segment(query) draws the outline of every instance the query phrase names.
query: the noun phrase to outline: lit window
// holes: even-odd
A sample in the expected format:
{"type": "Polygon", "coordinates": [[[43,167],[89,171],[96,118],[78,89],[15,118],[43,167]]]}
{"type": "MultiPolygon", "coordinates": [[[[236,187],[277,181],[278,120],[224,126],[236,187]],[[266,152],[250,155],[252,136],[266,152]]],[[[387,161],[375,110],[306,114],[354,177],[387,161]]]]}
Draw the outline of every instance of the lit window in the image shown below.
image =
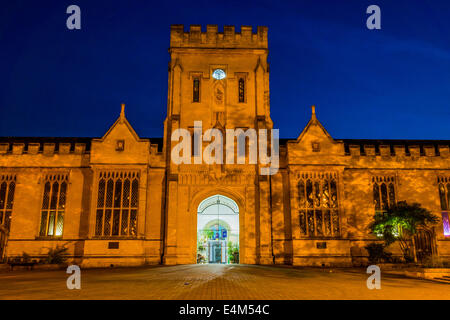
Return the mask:
{"type": "Polygon", "coordinates": [[[8,233],[10,228],[11,216],[13,204],[14,194],[15,190],[16,178],[14,175],[0,175],[0,226],[4,227],[4,230],[8,233]]]}
{"type": "Polygon", "coordinates": [[[340,235],[339,210],[338,206],[337,177],[337,173],[303,173],[298,183],[300,231],[302,236],[316,237],[331,236],[336,237],[340,235]]]}
{"type": "Polygon", "coordinates": [[[238,90],[239,98],[239,102],[241,103],[245,102],[245,80],[242,78],[239,79],[238,87],[239,91],[238,90]]]}
{"type": "Polygon", "coordinates": [[[396,203],[395,196],[395,181],[394,177],[389,176],[387,177],[372,177],[373,189],[373,199],[376,212],[377,211],[385,211],[396,203]]]}
{"type": "Polygon", "coordinates": [[[137,232],[138,199],[139,187],[139,176],[138,172],[122,172],[101,172],[99,177],[96,219],[95,236],[136,236],[137,232]]]}
{"type": "Polygon", "coordinates": [[[41,212],[40,236],[59,237],[63,235],[64,216],[66,201],[67,185],[68,175],[64,174],[53,174],[51,175],[46,175],[44,181],[44,189],[41,212]]]}
{"type": "Polygon", "coordinates": [[[199,102],[200,92],[200,80],[197,78],[196,77],[193,81],[193,102],[199,102]]]}

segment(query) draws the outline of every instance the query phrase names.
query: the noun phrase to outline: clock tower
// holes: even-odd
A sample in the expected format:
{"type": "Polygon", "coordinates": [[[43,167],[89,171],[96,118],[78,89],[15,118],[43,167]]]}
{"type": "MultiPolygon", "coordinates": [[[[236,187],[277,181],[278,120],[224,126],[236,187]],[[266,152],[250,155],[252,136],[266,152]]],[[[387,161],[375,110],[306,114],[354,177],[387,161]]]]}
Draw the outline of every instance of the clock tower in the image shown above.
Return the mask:
{"type": "Polygon", "coordinates": [[[253,203],[248,212],[240,208],[241,219],[250,219],[248,232],[241,233],[241,261],[255,262],[261,254],[254,251],[258,244],[263,249],[269,246],[268,240],[258,238],[259,230],[255,230],[256,225],[261,226],[258,220],[261,212],[268,206],[269,188],[267,183],[267,192],[259,192],[258,165],[239,165],[175,164],[171,159],[171,150],[178,142],[171,141],[172,133],[180,128],[194,132],[194,122],[202,121],[202,133],[211,128],[219,128],[223,132],[227,129],[256,129],[272,129],[273,124],[270,115],[268,50],[268,27],[258,27],[255,34],[250,26],[242,26],[240,32],[236,32],[234,26],[225,26],[223,32],[219,32],[217,25],[207,25],[206,32],[202,31],[200,25],[191,25],[189,31],[185,31],[183,25],[172,25],[170,34],[168,96],[167,117],[164,124],[164,149],[166,160],[167,191],[166,196],[165,229],[167,234],[164,250],[165,263],[195,263],[195,238],[179,232],[180,228],[193,228],[188,234],[195,235],[195,221],[186,215],[195,215],[197,203],[193,200],[197,194],[205,192],[205,196],[220,194],[230,195],[236,192],[237,197],[230,197],[239,204],[236,198],[242,197],[241,205],[253,203]],[[261,193],[264,198],[261,205],[261,193]],[[245,201],[249,197],[250,202],[245,201]]]}
{"type": "Polygon", "coordinates": [[[187,128],[192,127],[195,121],[202,121],[204,130],[219,124],[228,129],[241,128],[271,128],[269,97],[269,77],[267,27],[257,27],[257,33],[252,33],[252,27],[242,25],[240,33],[235,32],[235,26],[224,26],[224,33],[219,33],[217,25],[208,25],[204,33],[199,25],[191,25],[188,33],[184,31],[183,25],[172,25],[170,37],[170,52],[168,98],[168,104],[166,126],[168,133],[176,127],[187,128]]]}

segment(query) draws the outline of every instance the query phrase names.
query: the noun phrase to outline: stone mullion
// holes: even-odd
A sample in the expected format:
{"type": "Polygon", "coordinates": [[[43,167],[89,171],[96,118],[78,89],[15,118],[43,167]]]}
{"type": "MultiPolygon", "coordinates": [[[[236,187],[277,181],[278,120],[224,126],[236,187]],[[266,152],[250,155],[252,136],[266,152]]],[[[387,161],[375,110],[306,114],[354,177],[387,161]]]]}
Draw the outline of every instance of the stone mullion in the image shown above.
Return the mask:
{"type": "Polygon", "coordinates": [[[105,191],[103,207],[102,221],[101,234],[100,236],[105,236],[105,232],[106,212],[106,205],[107,193],[108,187],[107,189],[109,179],[106,179],[106,176],[105,178],[105,191]]]}
{"type": "Polygon", "coordinates": [[[334,225],[334,218],[333,220],[335,210],[338,210],[338,220],[339,218],[339,206],[338,199],[339,201],[338,194],[338,183],[336,177],[334,177],[332,176],[329,183],[329,187],[330,201],[330,206],[329,204],[330,210],[330,223],[331,227],[330,234],[332,237],[336,237],[334,225]],[[331,183],[334,179],[334,182],[336,190],[336,198],[337,196],[336,203],[336,207],[333,207],[332,202],[333,195],[331,185],[331,183]]]}
{"type": "MultiPolygon", "coordinates": [[[[114,219],[116,207],[115,209],[115,200],[116,188],[116,184],[119,179],[118,177],[119,173],[116,173],[117,175],[114,180],[113,186],[112,201],[111,216],[110,231],[110,235],[113,236],[114,219]]],[[[119,225],[118,235],[120,235],[120,227],[119,225]]],[[[120,206],[119,208],[119,221],[120,219],[120,206]]]]}
{"type": "Polygon", "coordinates": [[[59,185],[58,191],[56,195],[57,198],[55,212],[55,220],[54,225],[53,236],[56,236],[57,224],[57,223],[59,216],[59,203],[60,199],[61,191],[62,182],[58,180],[57,179],[58,183],[58,187],[59,185]]]}
{"type": "Polygon", "coordinates": [[[313,217],[314,229],[314,233],[313,237],[318,235],[317,229],[316,216],[316,196],[317,192],[316,187],[316,183],[317,181],[313,179],[312,182],[312,187],[313,205],[312,209],[313,211],[313,217]]]}
{"type": "MultiPolygon", "coordinates": [[[[121,181],[121,191],[119,201],[119,226],[118,235],[120,236],[122,235],[122,231],[123,213],[123,190],[124,180],[122,177],[118,179],[121,181]]],[[[127,226],[127,234],[128,232],[128,224],[127,226]]],[[[125,175],[127,174],[126,172],[125,175]]],[[[128,218],[127,219],[128,221],[128,218]]]]}
{"type": "MultiPolygon", "coordinates": [[[[46,223],[44,236],[48,236],[49,222],[51,208],[51,204],[53,189],[53,183],[49,181],[50,187],[49,196],[49,200],[48,207],[46,211],[46,223]]],[[[44,184],[44,193],[45,191],[45,182],[44,184]]],[[[42,216],[41,217],[42,219],[42,216]]]]}
{"type": "MultiPolygon", "coordinates": [[[[132,190],[131,186],[132,184],[132,180],[130,180],[128,195],[129,193],[129,199],[127,208],[128,210],[127,229],[127,234],[130,235],[131,229],[131,202],[132,190]]],[[[122,201],[121,205],[123,205],[123,201],[125,198],[125,196],[123,192],[124,186],[124,184],[127,179],[127,177],[125,177],[122,184],[122,201]]],[[[139,210],[137,213],[137,217],[139,214],[139,210]]],[[[137,218],[138,220],[138,217],[137,218]]]]}
{"type": "MultiPolygon", "coordinates": [[[[107,235],[105,234],[103,235],[110,237],[112,233],[112,223],[113,212],[114,198],[115,184],[114,173],[112,173],[112,177],[109,178],[111,178],[113,187],[112,188],[112,193],[111,197],[112,197],[111,203],[111,207],[109,208],[110,212],[110,217],[108,222],[109,222],[110,229],[107,235]]],[[[104,220],[106,224],[106,210],[108,210],[106,202],[105,203],[105,209],[104,220]]],[[[107,197],[107,192],[108,188],[106,188],[106,195],[107,197]]]]}
{"type": "Polygon", "coordinates": [[[334,177],[330,174],[328,181],[328,205],[326,209],[328,210],[330,222],[330,230],[328,236],[332,237],[333,235],[332,215],[332,199],[331,186],[331,182],[333,178],[334,177]]]}
{"type": "Polygon", "coordinates": [[[319,198],[320,202],[319,205],[319,209],[321,213],[321,222],[322,220],[321,226],[321,230],[322,236],[325,236],[324,227],[324,216],[323,197],[323,191],[324,177],[322,177],[319,182],[319,189],[320,187],[319,198]]]}
{"type": "MultiPolygon", "coordinates": [[[[298,208],[297,211],[298,217],[300,214],[300,210],[302,210],[304,214],[305,220],[305,232],[304,236],[307,237],[309,234],[308,226],[307,221],[307,197],[306,184],[306,180],[303,179],[302,182],[304,187],[303,190],[304,204],[302,208],[298,208]]],[[[297,181],[297,194],[298,192],[298,187],[299,181],[297,181]]],[[[298,197],[297,198],[298,200],[298,197]]],[[[300,224],[300,221],[299,222],[300,224]]],[[[300,232],[300,229],[299,230],[300,232]]]]}
{"type": "Polygon", "coordinates": [[[383,211],[382,193],[381,188],[381,184],[377,183],[378,194],[378,198],[380,211],[383,211]]]}
{"type": "MultiPolygon", "coordinates": [[[[100,235],[98,236],[103,236],[104,234],[105,219],[106,211],[106,203],[107,187],[107,183],[108,181],[105,176],[104,182],[105,181],[104,193],[102,207],[102,221],[100,231],[100,235]]],[[[98,179],[97,186],[97,203],[98,201],[98,188],[100,180],[101,179],[98,179]]],[[[95,234],[95,229],[94,232],[95,234]]],[[[98,207],[98,204],[97,205],[98,207]]]]}
{"type": "MultiPolygon", "coordinates": [[[[7,207],[8,203],[10,188],[11,181],[8,182],[8,180],[4,180],[4,181],[6,184],[5,196],[4,205],[3,209],[0,209],[1,219],[2,217],[1,225],[6,226],[6,212],[8,211],[7,207]]],[[[4,183],[0,181],[0,187],[1,189],[1,184],[4,183]]],[[[10,210],[12,211],[12,208],[8,210],[10,210]]]]}

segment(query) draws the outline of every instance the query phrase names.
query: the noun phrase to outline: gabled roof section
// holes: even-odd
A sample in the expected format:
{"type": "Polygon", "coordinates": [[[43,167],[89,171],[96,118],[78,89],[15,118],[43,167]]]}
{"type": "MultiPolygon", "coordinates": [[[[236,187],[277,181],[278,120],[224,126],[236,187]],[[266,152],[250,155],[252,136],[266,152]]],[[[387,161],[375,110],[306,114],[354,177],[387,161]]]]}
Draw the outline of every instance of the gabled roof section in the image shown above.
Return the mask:
{"type": "Polygon", "coordinates": [[[128,121],[125,116],[125,104],[121,104],[121,112],[119,117],[115,122],[103,136],[103,137],[99,139],[95,139],[95,140],[100,141],[104,141],[107,137],[115,128],[121,124],[125,124],[131,134],[136,140],[137,141],[145,141],[148,139],[141,139],[128,121]]]}
{"type": "MultiPolygon", "coordinates": [[[[343,156],[345,155],[343,142],[334,140],[331,136],[317,119],[314,106],[312,106],[312,114],[310,120],[298,138],[295,140],[287,142],[288,158],[289,163],[302,163],[307,157],[309,162],[316,161],[318,156],[322,157],[328,157],[343,156]]],[[[330,161],[335,161],[334,160],[330,158],[330,161]]]]}
{"type": "Polygon", "coordinates": [[[327,138],[333,142],[335,142],[334,140],[319,121],[317,118],[315,111],[315,107],[314,105],[310,108],[312,108],[312,113],[310,121],[308,123],[302,132],[296,140],[298,144],[305,137],[309,131],[311,131],[313,126],[317,126],[320,130],[319,131],[315,130],[314,134],[317,135],[322,133],[323,137],[322,138],[326,137],[327,138]]]}
{"type": "Polygon", "coordinates": [[[148,163],[152,150],[157,153],[157,145],[152,149],[148,139],[141,139],[134,130],[126,118],[124,110],[125,106],[123,103],[121,112],[119,117],[102,138],[93,140],[91,148],[91,164],[143,164],[148,163]]]}

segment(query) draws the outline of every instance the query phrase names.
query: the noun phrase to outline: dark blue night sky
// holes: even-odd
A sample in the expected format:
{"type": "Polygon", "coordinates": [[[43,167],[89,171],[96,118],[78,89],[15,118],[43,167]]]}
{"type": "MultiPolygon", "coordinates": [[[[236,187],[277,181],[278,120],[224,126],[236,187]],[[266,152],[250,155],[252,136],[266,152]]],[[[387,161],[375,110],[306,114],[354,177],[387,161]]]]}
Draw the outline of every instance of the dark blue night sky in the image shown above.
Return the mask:
{"type": "Polygon", "coordinates": [[[125,101],[127,118],[141,137],[162,137],[163,121],[166,115],[169,32],[171,24],[184,24],[187,31],[189,24],[218,24],[221,31],[224,25],[253,25],[269,26],[271,113],[275,128],[280,128],[280,137],[296,138],[310,118],[310,105],[316,104],[319,119],[334,138],[403,139],[450,139],[450,1],[367,1],[363,0],[303,1],[179,1],[102,1],[98,0],[20,1],[2,1],[0,15],[0,136],[62,136],[97,137],[103,135],[119,114],[121,103],[125,101]],[[82,30],[67,30],[66,25],[66,8],[73,3],[81,7],[82,30]],[[375,3],[381,7],[381,30],[367,30],[366,25],[366,7],[375,3]]]}

